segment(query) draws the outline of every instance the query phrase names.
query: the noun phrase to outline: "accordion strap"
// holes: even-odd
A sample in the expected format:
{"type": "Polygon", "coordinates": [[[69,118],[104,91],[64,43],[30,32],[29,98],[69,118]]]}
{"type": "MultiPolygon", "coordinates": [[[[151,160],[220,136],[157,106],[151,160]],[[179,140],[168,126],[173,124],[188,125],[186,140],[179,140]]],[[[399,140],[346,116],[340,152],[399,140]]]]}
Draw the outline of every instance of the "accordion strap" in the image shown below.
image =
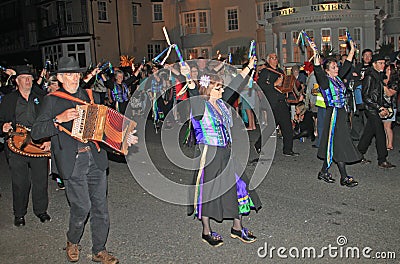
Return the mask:
{"type": "MultiPolygon", "coordinates": [[[[87,102],[83,100],[70,95],[64,92],[60,91],[56,91],[49,94],[50,95],[56,96],[64,99],[76,102],[80,104],[84,104],[88,105],[90,104],[94,104],[94,102],[93,93],[91,89],[85,89],[89,97],[90,101],[90,103],[87,102]]],[[[54,123],[57,128],[62,132],[64,132],[70,136],[72,137],[72,135],[71,131],[70,131],[61,125],[56,123],[54,123]]],[[[100,152],[100,148],[99,144],[95,141],[93,141],[98,151],[99,152],[100,152]]],[[[73,138],[81,142],[86,143],[88,142],[75,137],[73,137],[73,138]]]]}
{"type": "Polygon", "coordinates": [[[71,95],[61,91],[55,91],[49,94],[50,95],[62,98],[68,100],[76,102],[80,104],[86,104],[86,105],[90,104],[94,104],[94,102],[93,93],[91,89],[85,89],[89,97],[90,101],[90,103],[87,102],[79,98],[77,98],[71,95]]]}

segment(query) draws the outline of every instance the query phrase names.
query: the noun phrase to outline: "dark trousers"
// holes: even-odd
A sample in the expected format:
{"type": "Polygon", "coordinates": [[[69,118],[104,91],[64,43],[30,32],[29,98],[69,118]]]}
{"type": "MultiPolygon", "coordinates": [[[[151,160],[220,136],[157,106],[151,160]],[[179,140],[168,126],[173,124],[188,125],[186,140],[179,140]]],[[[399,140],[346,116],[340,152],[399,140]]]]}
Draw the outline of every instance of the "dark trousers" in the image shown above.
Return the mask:
{"type": "Polygon", "coordinates": [[[373,114],[367,110],[365,111],[367,118],[367,122],[363,133],[360,139],[358,146],[357,146],[360,153],[365,154],[372,141],[373,137],[375,137],[375,141],[378,158],[379,163],[386,161],[386,157],[388,156],[388,152],[386,146],[386,137],[383,125],[381,118],[377,115],[373,114]]]}
{"type": "Polygon", "coordinates": [[[316,146],[319,147],[320,145],[321,137],[323,132],[325,116],[326,112],[326,108],[320,107],[316,107],[318,108],[317,117],[317,129],[318,137],[316,146]]]}
{"type": "Polygon", "coordinates": [[[107,182],[106,171],[100,170],[97,166],[90,151],[87,152],[79,153],[78,152],[73,172],[69,179],[64,181],[67,198],[70,206],[70,210],[69,229],[67,233],[67,238],[70,243],[78,244],[83,234],[86,222],[90,215],[90,220],[92,239],[92,253],[95,254],[105,249],[105,245],[107,241],[110,224],[107,201],[107,182]]]}
{"type": "MultiPolygon", "coordinates": [[[[273,113],[276,125],[279,125],[282,133],[283,139],[283,153],[290,153],[293,149],[293,130],[291,121],[291,117],[290,110],[288,106],[285,101],[281,101],[272,108],[273,113]]],[[[255,144],[255,147],[259,149],[262,147],[262,137],[265,143],[268,137],[269,137],[268,133],[269,129],[264,129],[255,144]]]]}
{"type": "Polygon", "coordinates": [[[12,178],[13,206],[14,215],[17,217],[21,217],[26,215],[28,206],[30,190],[32,186],[32,200],[34,215],[38,215],[46,212],[48,207],[48,158],[38,158],[28,157],[13,153],[9,153],[9,167],[11,172],[12,178]]]}
{"type": "Polygon", "coordinates": [[[352,112],[351,127],[351,136],[353,140],[360,140],[360,139],[362,135],[367,121],[365,112],[367,112],[365,109],[361,108],[362,109],[357,108],[357,109],[353,114],[352,112]]]}

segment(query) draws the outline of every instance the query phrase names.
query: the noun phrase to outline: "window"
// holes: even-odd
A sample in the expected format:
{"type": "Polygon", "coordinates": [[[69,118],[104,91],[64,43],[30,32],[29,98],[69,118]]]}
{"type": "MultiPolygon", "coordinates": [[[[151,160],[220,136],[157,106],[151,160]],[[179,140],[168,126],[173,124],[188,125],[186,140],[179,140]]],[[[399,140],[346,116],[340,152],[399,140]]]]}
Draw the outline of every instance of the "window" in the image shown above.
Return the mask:
{"type": "Polygon", "coordinates": [[[184,13],[183,16],[183,33],[184,35],[209,33],[210,29],[209,28],[209,21],[208,23],[209,16],[209,12],[207,11],[197,11],[195,12],[184,13]]]}
{"type": "Polygon", "coordinates": [[[387,0],[387,12],[389,15],[393,15],[394,13],[394,0],[387,0]]]}
{"type": "Polygon", "coordinates": [[[162,4],[158,3],[153,3],[153,22],[156,22],[163,21],[163,13],[162,4]]]}
{"type": "Polygon", "coordinates": [[[89,53],[89,47],[88,43],[68,43],[70,44],[66,44],[67,48],[67,54],[65,54],[69,57],[74,57],[78,62],[80,67],[82,68],[87,67],[86,53],[90,54],[89,53]]]}
{"type": "Polygon", "coordinates": [[[148,44],[147,47],[148,47],[147,56],[150,59],[148,60],[152,60],[155,57],[161,53],[161,44],[148,44]]]}
{"type": "Polygon", "coordinates": [[[238,9],[236,8],[229,8],[227,9],[226,9],[227,27],[227,31],[238,31],[239,29],[239,24],[238,9]]]}
{"type": "Polygon", "coordinates": [[[107,3],[106,1],[105,1],[98,1],[98,21],[108,21],[107,3]]]}
{"type": "Polygon", "coordinates": [[[62,57],[62,49],[61,44],[56,44],[58,45],[54,45],[44,46],[42,50],[43,52],[43,61],[49,60],[51,62],[50,66],[52,70],[56,70],[55,69],[54,67],[59,58],[62,57]]]}
{"type": "Polygon", "coordinates": [[[338,30],[339,50],[339,54],[346,54],[347,52],[347,41],[346,28],[339,28],[338,30]]]}
{"type": "Polygon", "coordinates": [[[257,19],[260,20],[264,20],[265,18],[265,12],[270,12],[277,9],[278,8],[278,4],[277,0],[272,0],[261,3],[257,3],[257,19]]]}
{"type": "Polygon", "coordinates": [[[354,28],[353,32],[355,32],[352,35],[353,40],[358,44],[362,43],[361,42],[361,28],[354,28]]]}
{"type": "MultiPolygon", "coordinates": [[[[307,42],[306,54],[307,52],[307,59],[312,58],[310,57],[314,56],[314,52],[313,50],[307,42]]],[[[306,33],[313,42],[314,40],[314,31],[312,30],[306,30],[306,33]]]]}
{"type": "Polygon", "coordinates": [[[188,49],[187,52],[187,58],[190,59],[195,59],[199,57],[198,54],[198,50],[196,49],[188,49]]]}
{"type": "Polygon", "coordinates": [[[29,45],[31,45],[32,46],[37,44],[37,36],[36,27],[36,23],[32,22],[28,24],[28,35],[29,45]]]}
{"type": "Polygon", "coordinates": [[[132,3],[132,16],[133,24],[139,24],[139,9],[140,5],[137,3],[132,3]]]}
{"type": "Polygon", "coordinates": [[[186,59],[197,59],[198,57],[202,57],[206,59],[207,59],[211,58],[209,56],[210,52],[210,48],[206,47],[194,47],[196,48],[186,49],[185,51],[186,59]]]}
{"type": "Polygon", "coordinates": [[[321,31],[321,37],[322,35],[321,44],[321,50],[331,51],[331,29],[329,28],[322,28],[321,31]]]}
{"type": "Polygon", "coordinates": [[[266,4],[266,11],[269,12],[277,9],[278,7],[278,1],[276,0],[267,0],[265,4],[266,4]]]}
{"type": "Polygon", "coordinates": [[[73,18],[72,20],[72,1],[67,1],[66,4],[66,10],[65,8],[66,16],[66,21],[68,22],[72,22],[73,18]]]}
{"type": "Polygon", "coordinates": [[[293,57],[293,62],[300,62],[300,48],[298,44],[297,46],[297,40],[299,36],[299,32],[298,31],[294,31],[293,33],[292,31],[292,35],[293,57]]]}
{"type": "Polygon", "coordinates": [[[194,13],[187,13],[189,14],[184,14],[184,21],[185,31],[185,35],[191,34],[195,34],[197,33],[196,26],[196,14],[194,13]]]}

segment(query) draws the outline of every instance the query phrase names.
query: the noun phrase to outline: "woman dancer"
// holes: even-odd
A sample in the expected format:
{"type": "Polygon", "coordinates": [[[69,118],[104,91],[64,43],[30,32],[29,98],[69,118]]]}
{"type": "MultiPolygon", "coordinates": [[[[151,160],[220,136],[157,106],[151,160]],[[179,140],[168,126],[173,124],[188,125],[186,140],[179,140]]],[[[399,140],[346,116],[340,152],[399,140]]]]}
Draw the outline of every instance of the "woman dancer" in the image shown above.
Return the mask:
{"type": "MultiPolygon", "coordinates": [[[[195,214],[197,218],[201,220],[203,225],[202,236],[203,241],[214,247],[222,246],[223,238],[217,233],[212,231],[210,225],[210,218],[220,222],[226,219],[233,219],[233,224],[230,237],[239,239],[245,243],[253,243],[256,239],[253,233],[242,226],[242,216],[249,214],[251,209],[258,211],[261,207],[261,203],[255,191],[249,191],[247,177],[243,175],[237,175],[236,163],[231,157],[231,146],[232,140],[230,129],[232,122],[232,116],[222,98],[223,92],[225,101],[232,102],[238,97],[238,92],[233,97],[233,89],[227,89],[224,94],[224,86],[220,77],[211,74],[203,76],[198,85],[191,80],[187,80],[189,86],[188,90],[191,98],[191,119],[194,128],[197,146],[196,151],[201,153],[201,159],[199,169],[195,174],[194,179],[196,186],[191,196],[194,205],[189,208],[189,215],[195,214]]],[[[251,72],[250,67],[245,67],[232,81],[228,87],[238,87],[246,85],[249,80],[244,78],[251,72]]],[[[186,76],[190,69],[186,67],[181,67],[182,74],[186,76]]],[[[252,57],[248,65],[253,65],[256,58],[252,57]]]]}
{"type": "Polygon", "coordinates": [[[322,168],[318,175],[318,179],[323,180],[328,183],[336,182],[328,171],[331,165],[332,160],[336,162],[341,176],[340,182],[341,186],[354,187],[359,183],[351,176],[347,175],[346,168],[346,163],[354,163],[361,160],[362,156],[353,144],[349,131],[347,122],[346,101],[345,94],[346,88],[341,79],[350,69],[355,50],[354,43],[350,40],[351,49],[345,62],[339,73],[339,68],[335,59],[327,59],[323,65],[323,70],[320,64],[320,56],[314,48],[314,71],[322,94],[326,104],[326,113],[324,123],[324,127],[318,153],[318,157],[324,160],[322,168]]]}

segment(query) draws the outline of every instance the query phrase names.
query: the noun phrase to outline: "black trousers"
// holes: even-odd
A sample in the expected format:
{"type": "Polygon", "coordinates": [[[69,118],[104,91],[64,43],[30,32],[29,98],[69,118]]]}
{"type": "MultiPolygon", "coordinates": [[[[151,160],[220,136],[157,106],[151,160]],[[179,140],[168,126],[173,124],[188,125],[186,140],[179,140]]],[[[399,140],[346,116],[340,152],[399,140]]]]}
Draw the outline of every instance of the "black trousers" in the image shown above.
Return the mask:
{"type": "Polygon", "coordinates": [[[386,146],[386,137],[383,124],[381,119],[378,115],[372,114],[367,110],[365,111],[367,118],[367,122],[363,133],[360,139],[359,143],[357,147],[361,154],[365,154],[372,141],[373,137],[375,137],[375,141],[378,158],[379,163],[386,161],[386,157],[388,156],[388,152],[386,146]]]}
{"type": "MultiPolygon", "coordinates": [[[[272,109],[276,125],[279,125],[282,133],[283,139],[283,153],[288,153],[292,152],[293,148],[293,130],[291,120],[290,108],[285,101],[279,101],[277,105],[273,106],[272,109]]],[[[265,143],[268,137],[269,137],[268,133],[269,129],[264,129],[255,144],[255,148],[262,148],[262,137],[265,143]]]]}
{"type": "Polygon", "coordinates": [[[26,215],[28,206],[30,190],[32,186],[32,200],[34,215],[38,215],[46,212],[48,207],[48,158],[38,158],[28,157],[13,153],[9,150],[9,167],[11,172],[12,180],[13,204],[13,209],[15,217],[22,217],[26,215]]]}

